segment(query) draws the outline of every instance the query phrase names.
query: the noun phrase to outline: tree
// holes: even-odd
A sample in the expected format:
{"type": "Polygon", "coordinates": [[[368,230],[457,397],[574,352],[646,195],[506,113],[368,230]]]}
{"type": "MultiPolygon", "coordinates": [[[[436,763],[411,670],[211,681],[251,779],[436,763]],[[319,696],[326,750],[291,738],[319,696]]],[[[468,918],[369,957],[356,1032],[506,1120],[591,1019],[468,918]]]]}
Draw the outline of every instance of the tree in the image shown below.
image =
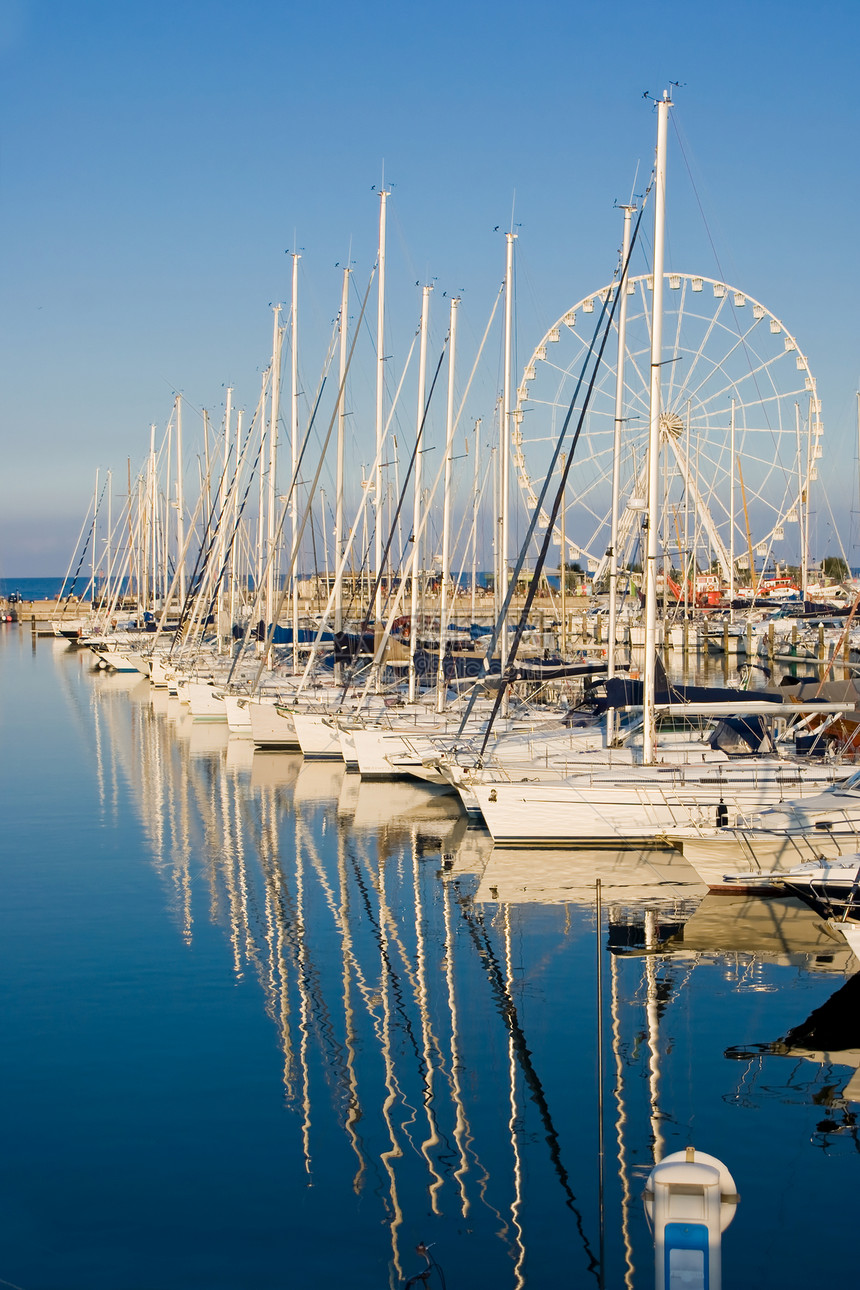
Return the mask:
{"type": "Polygon", "coordinates": [[[575,590],[581,581],[583,572],[579,561],[572,562],[568,561],[563,565],[564,575],[564,591],[575,590]]]}
{"type": "Polygon", "coordinates": [[[824,575],[837,581],[842,581],[850,577],[850,570],[848,565],[842,557],[838,556],[829,556],[824,558],[822,565],[822,571],[824,575]]]}

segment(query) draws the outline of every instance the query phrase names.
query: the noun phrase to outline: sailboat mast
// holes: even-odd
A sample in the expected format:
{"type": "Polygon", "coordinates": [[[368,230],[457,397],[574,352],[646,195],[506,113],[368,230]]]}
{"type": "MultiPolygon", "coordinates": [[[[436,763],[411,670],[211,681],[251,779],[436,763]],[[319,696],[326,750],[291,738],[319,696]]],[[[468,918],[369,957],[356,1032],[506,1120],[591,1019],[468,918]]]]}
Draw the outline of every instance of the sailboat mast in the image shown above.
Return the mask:
{"type": "Polygon", "coordinates": [[[235,469],[237,486],[233,488],[231,530],[232,538],[230,551],[229,598],[229,617],[231,640],[236,622],[237,564],[238,532],[237,533],[239,496],[238,482],[241,465],[241,452],[242,428],[244,412],[239,408],[237,415],[236,438],[236,465],[235,469]]]}
{"type": "Polygon", "coordinates": [[[95,611],[96,603],[96,593],[98,561],[98,499],[99,469],[97,467],[95,477],[93,512],[93,534],[91,564],[92,568],[91,608],[95,611]]]}
{"type": "Polygon", "coordinates": [[[812,419],[812,401],[810,400],[809,416],[807,424],[806,447],[806,459],[804,503],[803,548],[801,570],[802,599],[805,603],[807,598],[809,575],[809,527],[810,505],[810,491],[812,479],[812,444],[809,429],[812,419]]]}
{"type": "MultiPolygon", "coordinates": [[[[689,509],[690,491],[686,475],[684,481],[684,554],[682,566],[684,573],[684,616],[685,622],[689,618],[690,600],[689,593],[691,580],[694,571],[695,561],[691,558],[689,532],[690,507],[689,509]]],[[[689,452],[691,412],[691,401],[688,399],[685,432],[685,443],[689,452]]]]}
{"type": "Polygon", "coordinates": [[[374,538],[374,572],[377,582],[374,611],[377,622],[381,620],[383,599],[381,574],[382,556],[382,514],[383,510],[382,455],[382,445],[384,434],[384,357],[386,209],[388,193],[383,187],[380,193],[378,260],[378,285],[376,402],[376,454],[374,478],[375,529],[374,538]]]}
{"type": "MultiPolygon", "coordinates": [[[[203,480],[200,481],[205,497],[205,512],[204,529],[207,535],[211,532],[212,522],[211,470],[209,440],[209,415],[207,409],[202,410],[204,445],[204,464],[205,486],[203,480]]],[[[199,469],[199,457],[198,459],[198,471],[199,469]]]]}
{"type": "MultiPolygon", "coordinates": [[[[609,678],[615,675],[615,650],[617,630],[618,552],[619,531],[621,434],[623,422],[624,398],[624,372],[626,352],[627,294],[628,261],[630,245],[632,215],[636,208],[632,205],[623,206],[624,218],[622,252],[622,272],[618,287],[620,294],[618,318],[618,346],[617,350],[612,479],[612,500],[609,581],[607,671],[609,678]]],[[[611,727],[614,713],[611,708],[607,713],[607,719],[611,727]]],[[[563,550],[562,561],[564,577],[564,561],[567,555],[563,550]]]]}
{"type": "Polygon", "coordinates": [[[664,91],[663,99],[658,103],[658,123],[654,186],[655,190],[655,209],[653,255],[653,287],[650,374],[650,410],[648,456],[647,531],[647,548],[645,574],[645,613],[644,707],[643,758],[647,764],[654,760],[656,737],[655,704],[656,685],[657,567],[658,545],[658,503],[660,436],[660,414],[663,306],[667,136],[668,116],[671,105],[668,92],[664,91]]]}
{"type": "Polygon", "coordinates": [[[128,584],[127,591],[129,595],[134,595],[134,585],[135,579],[139,573],[139,569],[135,545],[134,514],[132,495],[131,467],[130,458],[127,458],[127,514],[128,536],[128,556],[127,560],[128,574],[128,584]]]}
{"type": "Polygon", "coordinates": [[[274,554],[277,500],[276,478],[280,375],[280,316],[281,304],[273,306],[274,319],[273,330],[272,374],[268,468],[267,559],[265,624],[271,623],[276,600],[275,583],[276,574],[274,554]]]}
{"type": "Polygon", "coordinates": [[[150,426],[150,443],[148,503],[148,520],[149,524],[147,548],[148,562],[147,575],[148,607],[153,608],[156,602],[158,581],[156,536],[157,536],[157,487],[155,457],[155,439],[156,427],[154,423],[150,426]]]}
{"type": "Polygon", "coordinates": [[[445,659],[448,631],[448,589],[450,580],[451,490],[453,442],[455,420],[454,413],[454,392],[457,313],[460,302],[459,298],[453,297],[450,303],[449,358],[444,479],[442,556],[437,677],[437,712],[441,713],[445,706],[446,679],[445,674],[445,659]]]}
{"type": "MultiPolygon", "coordinates": [[[[412,526],[413,546],[412,573],[410,608],[410,640],[409,681],[408,698],[410,703],[414,703],[417,697],[418,685],[415,664],[415,653],[417,648],[419,595],[422,564],[420,539],[421,517],[422,451],[419,442],[414,465],[413,522],[412,526]]],[[[423,434],[422,428],[425,414],[427,353],[428,342],[430,295],[433,285],[424,285],[422,294],[421,333],[419,353],[418,392],[417,408],[416,437],[423,434]]]]}
{"type": "MultiPolygon", "coordinates": [[[[506,233],[505,312],[503,398],[500,450],[500,496],[501,514],[500,518],[501,546],[499,562],[500,578],[500,604],[504,603],[508,591],[510,539],[509,512],[510,478],[510,447],[513,316],[513,252],[516,235],[513,231],[506,233]]],[[[501,633],[500,644],[501,672],[505,672],[508,654],[508,638],[505,624],[501,633]]]]}
{"type": "Polygon", "coordinates": [[[265,520],[266,480],[266,450],[267,428],[266,416],[267,388],[271,369],[263,376],[263,387],[261,392],[259,429],[260,437],[260,468],[258,472],[258,495],[257,540],[255,578],[255,603],[265,607],[261,599],[263,592],[263,571],[265,567],[265,539],[266,535],[265,520]]]}
{"type": "Polygon", "coordinates": [[[504,599],[502,592],[501,563],[501,484],[500,447],[503,434],[503,400],[501,396],[497,401],[495,412],[498,416],[498,446],[494,445],[491,450],[492,466],[493,508],[492,551],[493,561],[493,617],[498,619],[504,599]]]}
{"type": "Polygon", "coordinates": [[[730,414],[730,461],[731,465],[730,478],[730,519],[729,582],[730,620],[733,620],[733,611],[731,607],[735,597],[735,437],[735,402],[732,398],[730,414]]]}
{"type": "MultiPolygon", "coordinates": [[[[348,339],[349,265],[343,271],[341,309],[340,313],[339,388],[336,476],[335,521],[335,567],[339,569],[343,551],[344,507],[344,473],[346,398],[345,386],[347,363],[348,339]]],[[[343,630],[343,605],[342,580],[338,575],[335,586],[334,615],[334,630],[337,634],[343,630]]]]}
{"type": "Polygon", "coordinates": [[[181,395],[176,395],[175,401],[176,421],[176,503],[177,513],[176,524],[177,546],[177,558],[179,562],[180,579],[179,584],[179,604],[184,604],[187,590],[186,583],[186,573],[184,552],[185,538],[182,448],[182,402],[181,395]]]}
{"type": "Polygon", "coordinates": [[[109,602],[111,594],[112,570],[112,469],[107,471],[107,525],[106,558],[105,562],[106,576],[102,594],[102,605],[109,602]]]}
{"type": "MultiPolygon", "coordinates": [[[[224,436],[223,440],[221,477],[219,489],[218,528],[218,550],[215,568],[220,572],[224,566],[227,536],[226,510],[229,467],[231,451],[232,387],[228,387],[226,394],[224,436]]],[[[218,654],[223,653],[228,634],[224,620],[226,605],[226,591],[222,579],[214,589],[215,595],[215,617],[218,654]]],[[[232,631],[232,621],[229,630],[232,631]]]]}
{"type": "MultiPolygon", "coordinates": [[[[856,392],[857,408],[857,424],[858,446],[858,472],[860,472],[860,391],[856,392]]],[[[853,585],[853,570],[849,565],[847,577],[849,586],[853,585]]],[[[804,600],[806,597],[806,592],[804,587],[804,600]]],[[[860,473],[857,478],[860,479],[860,473]]]]}
{"type": "Polygon", "coordinates": [[[476,620],[477,541],[478,537],[478,517],[480,502],[479,492],[480,488],[479,477],[480,440],[481,418],[477,418],[475,425],[475,433],[473,495],[472,538],[471,589],[471,623],[476,620]]]}
{"type": "Polygon", "coordinates": [[[292,561],[292,618],[293,640],[293,666],[296,671],[299,665],[298,644],[299,628],[298,569],[298,555],[296,551],[298,524],[298,481],[296,477],[299,449],[298,390],[298,262],[301,255],[293,253],[291,305],[291,477],[294,481],[291,505],[292,561]]]}
{"type": "Polygon", "coordinates": [[[171,503],[171,478],[173,419],[172,415],[167,424],[165,460],[164,507],[164,517],[162,541],[162,606],[166,601],[170,581],[170,575],[171,503]]]}
{"type": "Polygon", "coordinates": [[[142,626],[146,594],[145,535],[145,480],[142,471],[137,477],[136,483],[137,499],[137,512],[132,540],[136,544],[133,552],[136,582],[136,609],[137,625],[142,626]]]}
{"type": "MultiPolygon", "coordinates": [[[[563,492],[562,494],[560,512],[560,615],[561,619],[560,634],[560,648],[562,659],[566,658],[566,646],[567,642],[566,621],[567,608],[566,599],[566,567],[567,553],[566,530],[566,504],[563,492]]],[[[567,458],[567,454],[562,452],[560,458],[561,479],[564,479],[567,458]]],[[[613,654],[612,644],[614,638],[610,630],[608,659],[612,659],[613,654]]],[[[607,718],[611,717],[611,709],[607,712],[607,718]]]]}

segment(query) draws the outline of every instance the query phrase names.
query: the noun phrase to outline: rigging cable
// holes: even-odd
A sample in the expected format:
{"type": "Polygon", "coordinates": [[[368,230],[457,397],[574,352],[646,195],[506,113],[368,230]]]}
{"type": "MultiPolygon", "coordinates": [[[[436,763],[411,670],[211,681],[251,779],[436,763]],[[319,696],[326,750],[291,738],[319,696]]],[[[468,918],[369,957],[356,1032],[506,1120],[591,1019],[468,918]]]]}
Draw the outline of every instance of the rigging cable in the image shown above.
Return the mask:
{"type": "MultiPolygon", "coordinates": [[[[370,292],[376,271],[375,267],[369,279],[342,380],[338,389],[334,408],[320,453],[319,463],[308,494],[313,498],[322,472],[326,452],[338,413],[370,292]]],[[[257,690],[264,669],[266,656],[272,643],[275,625],[278,620],[289,589],[289,580],[293,575],[308,516],[308,508],[305,508],[300,527],[294,538],[290,563],[284,579],[284,587],[268,628],[264,645],[252,689],[257,690]]],[[[296,465],[282,514],[272,541],[272,553],[280,538],[293,492],[299,478],[312,426],[312,421],[308,427],[296,465]]],[[[243,647],[247,641],[247,632],[243,647]]]]}
{"type": "MultiPolygon", "coordinates": [[[[426,401],[421,423],[415,441],[394,517],[390,525],[388,537],[382,552],[380,563],[368,601],[368,607],[359,629],[359,644],[369,626],[377,591],[380,587],[384,571],[396,530],[398,518],[404,503],[408,486],[421,445],[427,415],[448,345],[449,336],[445,338],[426,401]]],[[[352,682],[354,671],[346,677],[340,703],[344,700],[352,682]]]]}
{"type": "MultiPolygon", "coordinates": [[[[78,565],[69,587],[69,591],[61,606],[61,614],[65,608],[72,596],[76,582],[88,550],[90,541],[93,536],[98,517],[98,514],[107,484],[107,478],[94,510],[93,518],[82,549],[78,565]]],[[[61,591],[61,601],[62,597],[63,587],[61,591]]]]}
{"type": "MultiPolygon", "coordinates": [[[[539,575],[544,566],[553,534],[553,530],[600,365],[620,295],[620,290],[610,293],[604,301],[596,324],[591,346],[585,357],[538,499],[509,582],[505,598],[491,637],[484,660],[484,670],[489,673],[490,662],[503,630],[529,546],[532,540],[575,407],[600,330],[605,320],[605,328],[579,417],[550,514],[545,535],[508,658],[508,676],[501,678],[494,705],[488,721],[481,749],[484,752],[507,685],[512,677],[513,666],[536,591],[539,575]]],[[[615,269],[619,282],[623,283],[636,242],[651,184],[649,184],[633,230],[626,263],[615,269]]],[[[477,691],[472,692],[456,737],[461,738],[475,703],[477,691]]]]}

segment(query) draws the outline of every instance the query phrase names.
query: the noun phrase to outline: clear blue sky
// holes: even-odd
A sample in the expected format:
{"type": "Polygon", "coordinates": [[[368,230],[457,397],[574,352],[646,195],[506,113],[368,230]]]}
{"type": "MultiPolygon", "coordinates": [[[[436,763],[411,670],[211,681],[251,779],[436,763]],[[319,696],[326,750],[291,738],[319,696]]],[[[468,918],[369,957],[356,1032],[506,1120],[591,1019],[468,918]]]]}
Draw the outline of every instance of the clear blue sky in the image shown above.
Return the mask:
{"type": "Polygon", "coordinates": [[[653,153],[654,113],[643,96],[678,80],[676,118],[696,185],[694,192],[676,145],[670,160],[669,266],[725,279],[764,302],[797,337],[817,378],[826,430],[823,468],[845,543],[854,544],[856,473],[855,391],[858,384],[858,102],[856,76],[860,5],[844,2],[613,3],[383,3],[378,0],[300,6],[287,0],[152,0],[144,5],[104,0],[1,0],[0,16],[2,127],[2,224],[3,500],[0,521],[0,575],[63,572],[98,468],[137,466],[148,446],[149,423],[165,424],[175,388],[217,417],[227,383],[252,407],[271,341],[271,301],[289,299],[287,249],[302,247],[302,286],[311,370],[318,366],[339,298],[339,268],[351,248],[360,283],[374,261],[380,168],[393,185],[389,286],[410,326],[391,344],[405,350],[415,311],[415,279],[436,278],[438,288],[461,292],[471,333],[480,334],[503,269],[503,239],[515,190],[519,239],[518,352],[524,356],[563,309],[610,278],[620,237],[614,201],[628,196],[637,162],[647,171],[653,153]]]}

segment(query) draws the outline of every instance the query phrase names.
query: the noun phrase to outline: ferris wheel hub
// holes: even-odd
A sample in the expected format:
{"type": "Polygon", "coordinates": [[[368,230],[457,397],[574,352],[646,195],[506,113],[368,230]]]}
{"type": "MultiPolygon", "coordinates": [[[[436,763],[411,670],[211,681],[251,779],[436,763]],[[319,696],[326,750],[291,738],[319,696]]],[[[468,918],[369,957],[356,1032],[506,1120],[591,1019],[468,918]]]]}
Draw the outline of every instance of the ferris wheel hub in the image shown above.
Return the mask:
{"type": "Polygon", "coordinates": [[[684,432],[684,422],[678,414],[674,413],[662,413],[660,417],[660,426],[665,438],[669,435],[678,440],[684,432]]]}

